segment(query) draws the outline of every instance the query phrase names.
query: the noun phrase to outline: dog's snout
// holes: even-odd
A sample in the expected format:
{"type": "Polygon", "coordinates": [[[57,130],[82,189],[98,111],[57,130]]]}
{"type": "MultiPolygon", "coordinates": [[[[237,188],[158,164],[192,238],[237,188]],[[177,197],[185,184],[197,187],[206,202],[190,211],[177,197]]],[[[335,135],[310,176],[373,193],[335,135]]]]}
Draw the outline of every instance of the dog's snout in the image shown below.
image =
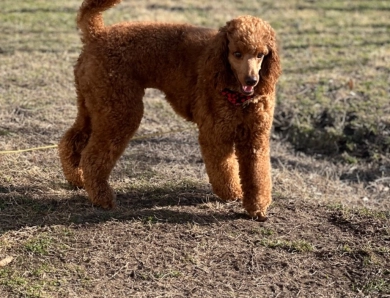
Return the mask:
{"type": "Polygon", "coordinates": [[[258,81],[258,79],[257,78],[252,76],[248,76],[247,78],[246,76],[245,82],[247,85],[252,86],[256,85],[258,81]]]}

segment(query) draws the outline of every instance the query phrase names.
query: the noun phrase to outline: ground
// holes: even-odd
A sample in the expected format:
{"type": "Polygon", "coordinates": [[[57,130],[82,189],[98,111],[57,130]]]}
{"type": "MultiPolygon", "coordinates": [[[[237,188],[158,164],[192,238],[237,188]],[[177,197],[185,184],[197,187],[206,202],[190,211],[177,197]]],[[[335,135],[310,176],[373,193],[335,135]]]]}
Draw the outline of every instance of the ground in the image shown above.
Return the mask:
{"type": "Polygon", "coordinates": [[[84,191],[69,187],[62,174],[56,148],[33,150],[38,147],[55,145],[74,119],[76,111],[72,69],[80,50],[80,42],[74,22],[80,1],[72,0],[63,3],[45,0],[18,1],[4,0],[0,16],[0,225],[0,297],[390,297],[390,100],[390,37],[389,3],[385,1],[225,1],[222,9],[218,1],[196,2],[192,0],[125,2],[104,14],[108,24],[129,19],[185,22],[217,28],[229,19],[242,14],[253,14],[268,20],[278,33],[282,52],[283,74],[280,81],[272,145],[273,202],[268,222],[260,223],[249,219],[238,202],[224,203],[212,194],[197,143],[196,128],[174,115],[162,94],[148,89],[145,98],[145,117],[139,130],[115,168],[110,181],[117,193],[118,208],[109,212],[91,206],[84,191]],[[31,148],[28,152],[4,152],[31,148]]]}

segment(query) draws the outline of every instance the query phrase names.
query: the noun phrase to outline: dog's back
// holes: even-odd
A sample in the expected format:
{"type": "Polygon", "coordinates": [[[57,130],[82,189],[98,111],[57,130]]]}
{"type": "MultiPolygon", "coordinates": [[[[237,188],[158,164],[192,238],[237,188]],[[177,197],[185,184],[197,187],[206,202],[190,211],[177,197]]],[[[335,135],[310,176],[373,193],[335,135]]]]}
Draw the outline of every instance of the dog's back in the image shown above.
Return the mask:
{"type": "Polygon", "coordinates": [[[102,12],[120,2],[122,0],[85,0],[80,8],[77,21],[78,25],[81,30],[84,47],[75,71],[107,72],[111,79],[117,76],[130,78],[143,88],[155,88],[164,92],[175,111],[188,120],[192,120],[191,110],[189,98],[194,91],[197,83],[200,59],[210,41],[216,34],[217,30],[192,26],[188,24],[179,24],[144,22],[124,22],[109,26],[104,26],[102,12]]]}

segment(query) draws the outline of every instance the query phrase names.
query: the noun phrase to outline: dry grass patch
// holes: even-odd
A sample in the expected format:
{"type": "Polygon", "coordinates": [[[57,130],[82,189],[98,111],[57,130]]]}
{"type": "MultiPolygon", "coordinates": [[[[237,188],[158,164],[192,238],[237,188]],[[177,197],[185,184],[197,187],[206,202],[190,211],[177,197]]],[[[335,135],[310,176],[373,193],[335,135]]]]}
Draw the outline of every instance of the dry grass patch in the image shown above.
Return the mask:
{"type": "MultiPolygon", "coordinates": [[[[196,129],[174,114],[161,93],[147,89],[145,101],[145,115],[135,140],[131,142],[111,176],[111,183],[117,192],[118,209],[109,211],[100,210],[89,203],[83,190],[71,188],[63,178],[56,149],[32,151],[20,154],[0,155],[0,297],[15,297],[277,297],[313,296],[320,297],[385,297],[390,294],[389,252],[390,230],[389,199],[390,195],[389,128],[389,4],[385,1],[261,1],[247,1],[209,2],[148,0],[141,3],[126,1],[104,14],[108,24],[129,19],[185,22],[218,28],[232,17],[248,13],[263,17],[275,27],[281,42],[284,73],[280,81],[272,147],[274,202],[270,209],[270,220],[264,224],[249,220],[243,212],[239,202],[223,203],[212,194],[199,150],[196,129]]],[[[80,1],[2,1],[4,8],[0,13],[0,142],[1,151],[56,144],[63,133],[73,122],[76,112],[72,68],[81,47],[74,20],[80,1]]]]}

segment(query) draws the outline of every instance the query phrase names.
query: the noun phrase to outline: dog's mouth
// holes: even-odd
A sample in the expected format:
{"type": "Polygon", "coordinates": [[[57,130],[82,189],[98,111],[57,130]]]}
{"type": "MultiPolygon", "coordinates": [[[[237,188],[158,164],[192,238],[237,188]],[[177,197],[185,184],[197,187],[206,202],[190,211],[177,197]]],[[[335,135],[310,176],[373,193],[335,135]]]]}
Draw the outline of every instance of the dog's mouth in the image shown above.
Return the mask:
{"type": "Polygon", "coordinates": [[[241,90],[244,95],[252,95],[254,92],[254,86],[245,85],[241,85],[241,90]]]}
{"type": "Polygon", "coordinates": [[[239,88],[239,90],[236,89],[238,89],[236,86],[235,89],[236,91],[244,95],[245,96],[251,96],[253,95],[255,91],[255,87],[257,86],[257,82],[253,82],[253,84],[249,84],[245,81],[247,80],[240,80],[237,74],[235,72],[234,75],[236,79],[236,81],[240,87],[239,88]],[[243,83],[244,82],[246,83],[243,83]]]}

